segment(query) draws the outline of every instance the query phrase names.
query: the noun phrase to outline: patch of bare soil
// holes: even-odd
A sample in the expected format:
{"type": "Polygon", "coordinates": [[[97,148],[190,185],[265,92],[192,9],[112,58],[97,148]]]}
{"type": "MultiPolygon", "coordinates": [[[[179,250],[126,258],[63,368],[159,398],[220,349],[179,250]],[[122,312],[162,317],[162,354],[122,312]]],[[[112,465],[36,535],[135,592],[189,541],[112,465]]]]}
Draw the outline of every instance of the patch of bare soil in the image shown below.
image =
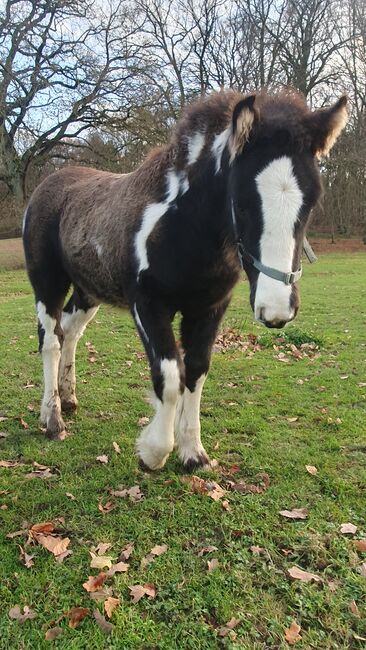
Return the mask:
{"type": "Polygon", "coordinates": [[[362,252],[366,253],[366,246],[361,239],[340,239],[332,242],[330,238],[314,238],[310,237],[309,240],[316,254],[339,253],[351,253],[362,252]]]}

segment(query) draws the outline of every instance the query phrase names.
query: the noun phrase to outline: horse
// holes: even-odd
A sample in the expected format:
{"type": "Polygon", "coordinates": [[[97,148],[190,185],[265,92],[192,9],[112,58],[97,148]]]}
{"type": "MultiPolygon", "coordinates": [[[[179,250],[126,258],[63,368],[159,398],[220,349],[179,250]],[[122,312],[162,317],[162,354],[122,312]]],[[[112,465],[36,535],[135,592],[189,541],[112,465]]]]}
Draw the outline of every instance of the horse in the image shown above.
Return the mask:
{"type": "Polygon", "coordinates": [[[243,267],[250,284],[250,302],[255,318],[269,328],[280,328],[295,318],[299,307],[298,281],[301,275],[301,255],[309,217],[322,192],[318,163],[330,150],[347,122],[347,99],[344,95],[332,106],[312,111],[298,92],[286,90],[271,94],[261,91],[246,96],[234,90],[222,90],[192,102],[176,123],[169,142],[152,151],[133,173],[119,174],[83,167],[65,167],[46,177],[31,196],[23,221],[23,238],[28,275],[34,290],[38,320],[39,346],[43,362],[44,384],[41,418],[49,438],[62,438],[65,427],[61,413],[75,410],[78,404],[75,393],[75,354],[77,343],[102,302],[129,308],[149,360],[156,405],[154,416],[136,441],[136,452],[141,465],[149,470],[161,469],[175,446],[186,471],[209,464],[200,433],[200,400],[217,331],[243,267]],[[177,346],[171,323],[178,312],[181,316],[181,349],[177,346]],[[64,305],[71,286],[74,292],[64,305]]]}

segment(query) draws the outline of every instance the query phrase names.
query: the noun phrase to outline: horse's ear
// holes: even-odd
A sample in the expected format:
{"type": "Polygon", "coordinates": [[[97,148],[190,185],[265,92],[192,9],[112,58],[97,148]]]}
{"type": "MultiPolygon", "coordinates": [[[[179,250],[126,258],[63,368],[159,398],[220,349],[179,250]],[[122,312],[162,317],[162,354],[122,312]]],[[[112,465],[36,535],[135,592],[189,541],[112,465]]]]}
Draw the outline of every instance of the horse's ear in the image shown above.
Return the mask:
{"type": "Polygon", "coordinates": [[[238,102],[234,108],[232,118],[232,131],[230,143],[230,159],[231,161],[241,153],[245,144],[248,140],[255,121],[257,117],[257,113],[254,107],[256,97],[255,93],[238,102]]]}
{"type": "Polygon", "coordinates": [[[312,151],[315,156],[320,159],[327,155],[333,146],[346,125],[348,117],[347,104],[347,96],[342,96],[332,107],[315,111],[308,117],[312,143],[312,151]]]}

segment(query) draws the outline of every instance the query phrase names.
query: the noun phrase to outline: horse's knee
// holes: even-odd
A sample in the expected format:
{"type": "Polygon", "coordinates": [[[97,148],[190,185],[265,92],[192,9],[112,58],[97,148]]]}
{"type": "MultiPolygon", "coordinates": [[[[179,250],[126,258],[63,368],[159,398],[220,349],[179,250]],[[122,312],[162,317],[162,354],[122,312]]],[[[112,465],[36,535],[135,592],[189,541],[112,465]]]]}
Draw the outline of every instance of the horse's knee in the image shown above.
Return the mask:
{"type": "Polygon", "coordinates": [[[179,394],[183,391],[184,385],[184,373],[183,364],[178,359],[157,359],[152,366],[152,379],[155,393],[161,402],[171,402],[175,403],[177,401],[179,394]]]}

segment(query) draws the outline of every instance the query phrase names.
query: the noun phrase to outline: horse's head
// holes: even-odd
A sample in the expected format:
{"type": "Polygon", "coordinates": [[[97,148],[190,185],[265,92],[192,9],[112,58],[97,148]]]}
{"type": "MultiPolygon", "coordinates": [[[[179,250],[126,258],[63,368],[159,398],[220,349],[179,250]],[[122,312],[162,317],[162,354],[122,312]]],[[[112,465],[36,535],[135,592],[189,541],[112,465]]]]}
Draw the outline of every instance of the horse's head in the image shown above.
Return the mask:
{"type": "Polygon", "coordinates": [[[234,108],[229,146],[231,160],[230,183],[230,207],[242,257],[243,265],[251,284],[251,304],[256,318],[268,327],[282,327],[296,316],[299,305],[299,291],[296,283],[301,274],[301,257],[305,233],[310,214],[321,194],[321,184],[317,160],[327,154],[344,127],[347,119],[346,98],[342,97],[332,108],[311,112],[297,95],[259,96],[252,95],[239,102],[234,108]]]}

